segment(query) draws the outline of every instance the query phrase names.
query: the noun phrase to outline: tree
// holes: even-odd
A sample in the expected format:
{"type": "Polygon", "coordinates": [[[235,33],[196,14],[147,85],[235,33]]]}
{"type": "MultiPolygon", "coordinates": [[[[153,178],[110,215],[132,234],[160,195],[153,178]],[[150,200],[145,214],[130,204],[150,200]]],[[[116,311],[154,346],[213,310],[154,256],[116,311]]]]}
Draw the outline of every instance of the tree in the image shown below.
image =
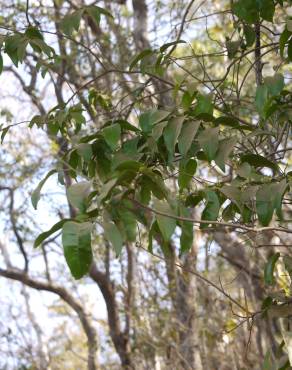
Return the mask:
{"type": "MultiPolygon", "coordinates": [[[[289,338],[290,293],[291,257],[289,250],[291,243],[291,182],[290,133],[291,119],[290,64],[292,57],[292,31],[289,10],[290,1],[222,1],[149,3],[144,0],[133,0],[130,8],[126,1],[97,3],[67,2],[36,6],[28,1],[13,11],[3,6],[6,21],[3,27],[1,67],[3,76],[12,76],[35,110],[26,123],[41,143],[28,159],[33,165],[22,164],[20,155],[28,145],[16,134],[21,151],[10,142],[22,123],[12,122],[1,127],[3,150],[9,151],[2,173],[9,167],[10,175],[1,189],[5,219],[13,233],[12,244],[17,247],[23,258],[23,269],[11,261],[14,254],[6,243],[0,243],[5,266],[0,268],[0,275],[35,289],[54,293],[76,313],[87,340],[87,368],[92,369],[116,365],[102,363],[93,306],[89,310],[79,293],[84,285],[97,284],[105,301],[108,319],[108,333],[121,365],[124,369],[171,368],[193,369],[216,368],[288,368],[291,361],[289,338]],[[66,194],[66,201],[53,194],[48,196],[47,212],[56,216],[51,228],[36,236],[37,215],[48,184],[66,194]],[[18,179],[30,180],[39,170],[42,163],[46,172],[31,194],[31,204],[38,212],[26,219],[28,212],[17,198],[20,192],[28,193],[18,179]],[[31,268],[31,261],[36,252],[28,245],[32,241],[41,254],[45,270],[31,268]],[[55,246],[60,254],[59,235],[68,269],[62,273],[62,262],[54,260],[55,246]],[[69,269],[74,279],[83,279],[77,285],[69,276],[69,269]],[[170,35],[167,40],[163,35],[163,28],[170,35]],[[205,257],[200,256],[199,249],[205,250],[205,257]],[[165,25],[159,15],[170,21],[165,25]],[[209,253],[213,242],[216,250],[209,253]]],[[[32,327],[37,327],[27,311],[32,327]]]]}

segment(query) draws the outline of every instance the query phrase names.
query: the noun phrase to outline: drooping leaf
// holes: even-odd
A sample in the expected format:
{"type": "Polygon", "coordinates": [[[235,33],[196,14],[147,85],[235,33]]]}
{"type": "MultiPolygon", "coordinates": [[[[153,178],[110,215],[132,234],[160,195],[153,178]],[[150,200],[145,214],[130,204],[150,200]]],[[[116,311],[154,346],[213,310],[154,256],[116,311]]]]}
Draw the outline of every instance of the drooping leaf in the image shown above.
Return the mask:
{"type": "Polygon", "coordinates": [[[197,166],[197,162],[193,159],[189,159],[186,163],[182,162],[180,163],[179,172],[178,183],[181,190],[185,189],[183,188],[188,188],[189,184],[191,181],[196,171],[197,166]]]}
{"type": "Polygon", "coordinates": [[[115,178],[108,181],[108,182],[104,184],[98,197],[98,203],[100,203],[107,198],[107,197],[112,189],[113,189],[117,182],[117,178],[115,178]]]}
{"type": "Polygon", "coordinates": [[[275,5],[273,0],[257,0],[257,1],[259,5],[260,16],[265,20],[271,22],[273,22],[273,19],[275,11],[275,5]]]}
{"type": "Polygon", "coordinates": [[[136,56],[135,57],[130,64],[129,70],[131,71],[140,61],[144,58],[153,54],[153,51],[150,49],[145,49],[136,56]]]}
{"type": "Polygon", "coordinates": [[[178,40],[176,41],[170,42],[165,44],[160,47],[160,52],[162,52],[162,53],[168,49],[168,48],[172,46],[176,46],[178,44],[186,43],[186,41],[182,40],[178,40]]]}
{"type": "Polygon", "coordinates": [[[143,181],[146,187],[146,183],[147,185],[153,194],[153,195],[159,199],[163,199],[168,197],[168,191],[166,187],[162,178],[156,173],[149,169],[143,169],[143,175],[144,173],[143,180],[143,181]]]}
{"type": "Polygon", "coordinates": [[[82,143],[77,146],[77,153],[83,158],[85,162],[89,162],[91,158],[93,153],[92,150],[92,146],[90,144],[84,143],[82,143]]]}
{"type": "Polygon", "coordinates": [[[22,62],[23,59],[25,54],[25,51],[28,41],[25,41],[23,34],[17,33],[16,34],[9,36],[8,35],[5,39],[5,46],[4,50],[16,67],[18,67],[18,62],[22,62]]]}
{"type": "Polygon", "coordinates": [[[256,92],[255,103],[257,110],[261,116],[264,114],[265,107],[268,97],[268,89],[266,85],[259,85],[257,88],[256,92]]]}
{"type": "Polygon", "coordinates": [[[265,167],[270,168],[275,172],[279,172],[279,168],[277,164],[262,156],[257,154],[245,154],[241,156],[241,163],[247,162],[248,163],[252,166],[256,167],[257,168],[265,167]]]}
{"type": "MultiPolygon", "coordinates": [[[[180,221],[181,230],[180,243],[180,253],[182,254],[188,251],[192,248],[193,244],[194,236],[193,223],[189,221],[180,221]]],[[[179,211],[180,209],[180,216],[183,217],[187,218],[191,218],[191,213],[188,208],[185,207],[181,205],[179,211]]]]}
{"type": "Polygon", "coordinates": [[[169,116],[170,112],[169,112],[162,110],[151,110],[141,114],[139,118],[139,124],[141,128],[144,133],[149,133],[151,132],[154,125],[164,120],[169,116]]]}
{"type": "Polygon", "coordinates": [[[216,154],[215,161],[215,162],[220,168],[224,173],[225,171],[225,164],[227,161],[237,141],[237,137],[233,137],[225,139],[224,139],[219,142],[218,150],[216,154]]]}
{"type": "Polygon", "coordinates": [[[74,278],[79,279],[88,273],[90,267],[92,262],[91,238],[92,224],[88,222],[79,223],[71,221],[67,221],[69,222],[64,223],[62,233],[62,242],[66,261],[74,278]]]}
{"type": "Polygon", "coordinates": [[[288,43],[288,60],[291,61],[292,61],[292,39],[291,37],[288,43]]]}
{"type": "Polygon", "coordinates": [[[274,271],[276,263],[278,260],[280,256],[280,255],[279,251],[271,256],[270,257],[267,262],[265,266],[264,273],[264,281],[266,285],[273,285],[275,282],[274,275],[274,271]]]}
{"type": "Polygon", "coordinates": [[[130,209],[131,206],[130,201],[124,201],[122,206],[119,210],[119,219],[122,225],[125,232],[126,238],[127,240],[131,242],[135,242],[136,238],[137,227],[137,223],[136,218],[134,214],[130,209]]]}
{"type": "Polygon", "coordinates": [[[65,223],[69,221],[74,221],[70,219],[62,219],[62,220],[58,222],[54,225],[47,231],[40,234],[36,239],[34,243],[34,248],[36,248],[46,239],[51,235],[62,228],[65,223]]]}
{"type": "Polygon", "coordinates": [[[229,40],[227,41],[226,42],[226,47],[229,59],[233,59],[238,51],[240,47],[241,41],[239,40],[235,41],[231,41],[229,40]]]}
{"type": "Polygon", "coordinates": [[[152,132],[152,137],[156,140],[154,141],[158,141],[161,136],[162,136],[164,128],[167,126],[168,122],[167,121],[163,121],[154,125],[152,132]]]}
{"type": "Polygon", "coordinates": [[[41,32],[37,28],[33,26],[30,26],[26,29],[25,34],[29,39],[33,39],[37,38],[38,39],[43,40],[43,36],[41,32]]]}
{"type": "Polygon", "coordinates": [[[245,162],[243,162],[237,169],[237,173],[240,177],[245,178],[249,178],[251,174],[251,167],[249,163],[245,162]]]}
{"type": "Polygon", "coordinates": [[[283,32],[281,34],[279,42],[279,46],[280,54],[283,59],[284,56],[284,52],[287,41],[288,41],[292,34],[292,32],[285,28],[283,32]]]}
{"type": "Polygon", "coordinates": [[[212,100],[212,96],[210,95],[204,95],[200,94],[198,95],[197,96],[197,103],[194,110],[194,114],[198,116],[199,115],[203,114],[207,114],[211,116],[213,115],[213,111],[214,107],[212,100]]]}
{"type": "Polygon", "coordinates": [[[274,211],[274,201],[273,199],[274,195],[271,188],[270,184],[263,184],[259,189],[256,195],[256,209],[259,221],[264,226],[268,226],[270,222],[272,219],[274,211]]]}
{"type": "Polygon", "coordinates": [[[251,125],[241,124],[235,117],[227,116],[222,116],[215,119],[214,122],[216,125],[220,124],[224,126],[232,127],[232,128],[240,130],[244,130],[253,131],[253,127],[251,125]]]}
{"type": "Polygon", "coordinates": [[[101,13],[102,14],[110,18],[113,18],[112,14],[107,10],[103,8],[93,5],[86,7],[85,9],[88,14],[96,24],[98,26],[99,26],[101,13]]]}
{"type": "MultiPolygon", "coordinates": [[[[216,193],[217,192],[215,192],[211,190],[208,190],[204,192],[204,195],[207,203],[201,217],[202,220],[207,221],[205,220],[212,221],[216,221],[219,213],[220,208],[220,204],[219,199],[216,193]]],[[[203,229],[209,226],[206,224],[201,224],[200,228],[203,229]]]]}
{"type": "Polygon", "coordinates": [[[191,94],[189,91],[185,91],[182,97],[181,106],[182,104],[183,109],[187,111],[191,105],[193,101],[195,94],[191,94]]]}
{"type": "Polygon", "coordinates": [[[265,77],[264,82],[268,89],[268,91],[272,96],[276,96],[279,94],[280,94],[284,87],[284,77],[281,73],[277,73],[273,76],[265,77]]]}
{"type": "Polygon", "coordinates": [[[198,140],[208,159],[210,161],[214,159],[218,148],[219,142],[219,127],[215,127],[217,128],[212,128],[206,129],[199,134],[198,139],[198,140]]]}
{"type": "Polygon", "coordinates": [[[284,179],[278,183],[275,183],[271,184],[272,192],[274,194],[273,198],[274,202],[274,207],[277,215],[280,219],[284,218],[282,216],[282,202],[285,191],[287,187],[287,184],[286,179],[284,179]]]}
{"type": "Polygon", "coordinates": [[[54,170],[51,170],[45,177],[41,182],[40,180],[40,182],[36,188],[33,192],[31,196],[31,201],[33,206],[35,210],[37,209],[37,205],[40,199],[40,194],[41,190],[48,178],[52,175],[58,171],[54,170]]]}
{"type": "Polygon", "coordinates": [[[117,258],[120,254],[124,243],[123,237],[117,226],[116,226],[114,222],[105,219],[103,225],[105,238],[111,243],[115,251],[117,258]]]}
{"type": "Polygon", "coordinates": [[[259,18],[257,3],[255,0],[239,0],[235,2],[233,2],[232,9],[234,13],[239,19],[244,20],[248,23],[251,24],[257,22],[259,18]]]}
{"type": "Polygon", "coordinates": [[[256,37],[256,35],[254,29],[249,25],[244,25],[244,34],[246,42],[246,46],[249,47],[250,47],[254,44],[256,37]]]}
{"type": "Polygon", "coordinates": [[[91,186],[92,185],[90,181],[84,181],[77,183],[70,186],[67,190],[67,194],[68,200],[72,206],[76,208],[82,213],[86,212],[87,204],[87,198],[90,192],[91,186]]]}
{"type": "Polygon", "coordinates": [[[198,130],[200,126],[200,122],[198,121],[188,121],[182,124],[181,132],[178,139],[178,146],[180,153],[184,156],[186,155],[189,150],[198,130]]]}
{"type": "Polygon", "coordinates": [[[164,140],[170,156],[170,160],[173,158],[175,146],[179,135],[181,130],[182,125],[184,120],[184,117],[175,117],[170,120],[163,133],[164,140]]]}
{"type": "MultiPolygon", "coordinates": [[[[156,215],[156,219],[160,230],[164,240],[169,241],[175,229],[176,225],[176,220],[170,217],[165,216],[157,214],[156,215]]],[[[167,202],[163,201],[156,201],[154,204],[154,208],[156,211],[164,213],[171,216],[175,216],[174,212],[167,202]]]]}
{"type": "Polygon", "coordinates": [[[78,10],[77,10],[72,13],[68,14],[64,17],[60,23],[60,26],[63,31],[66,35],[71,36],[74,30],[77,31],[79,30],[80,23],[82,15],[84,11],[84,9],[80,9],[78,10]]]}
{"type": "Polygon", "coordinates": [[[110,147],[113,151],[114,150],[118,147],[118,143],[120,139],[121,133],[121,128],[119,124],[114,124],[106,127],[102,130],[102,134],[106,142],[110,147]]]}

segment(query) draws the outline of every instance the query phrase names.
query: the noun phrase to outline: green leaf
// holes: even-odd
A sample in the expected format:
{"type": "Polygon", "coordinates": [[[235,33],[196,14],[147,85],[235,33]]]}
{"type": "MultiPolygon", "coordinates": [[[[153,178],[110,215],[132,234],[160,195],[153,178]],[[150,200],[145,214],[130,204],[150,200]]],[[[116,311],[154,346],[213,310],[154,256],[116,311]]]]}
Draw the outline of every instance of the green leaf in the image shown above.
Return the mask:
{"type": "Polygon", "coordinates": [[[272,219],[274,211],[274,194],[270,185],[271,184],[265,184],[261,186],[257,192],[256,197],[256,210],[260,223],[264,226],[268,226],[270,222],[272,219]]]}
{"type": "Polygon", "coordinates": [[[163,135],[165,143],[169,153],[170,159],[171,160],[172,160],[174,153],[176,143],[181,130],[182,125],[184,120],[184,117],[175,117],[170,120],[167,126],[164,130],[163,135]]]}
{"type": "Polygon", "coordinates": [[[86,10],[86,11],[90,17],[95,23],[98,27],[100,23],[100,14],[99,7],[93,6],[89,6],[85,8],[86,10]]]}
{"type": "Polygon", "coordinates": [[[204,95],[201,94],[197,95],[197,102],[196,106],[194,110],[194,114],[197,115],[204,114],[213,115],[213,112],[214,106],[212,102],[212,95],[204,95]]]}
{"type": "Polygon", "coordinates": [[[259,18],[258,14],[258,10],[257,3],[255,0],[240,0],[238,1],[233,3],[232,8],[232,9],[234,13],[239,19],[244,20],[248,23],[252,24],[253,23],[257,22],[259,18]]]}
{"type": "Polygon", "coordinates": [[[271,161],[264,157],[257,154],[246,154],[241,156],[241,163],[247,162],[248,163],[252,166],[257,167],[255,168],[260,168],[264,167],[271,168],[274,172],[278,172],[279,170],[279,168],[277,164],[271,161]]]}
{"type": "Polygon", "coordinates": [[[235,129],[242,130],[246,130],[253,131],[253,127],[248,125],[242,124],[240,124],[236,118],[228,116],[223,116],[216,118],[214,122],[217,127],[218,124],[222,124],[220,125],[231,127],[235,129]]]}
{"type": "MultiPolygon", "coordinates": [[[[194,234],[193,227],[193,223],[189,221],[180,221],[181,230],[180,243],[180,253],[182,254],[188,251],[192,248],[193,244],[194,234]]],[[[180,216],[183,217],[187,218],[191,218],[191,214],[190,210],[185,207],[181,205],[179,211],[180,209],[180,216]]]]}
{"type": "MultiPolygon", "coordinates": [[[[33,49],[38,52],[44,52],[48,57],[52,56],[55,52],[53,48],[49,46],[42,40],[35,38],[37,39],[33,39],[29,42],[33,49]]],[[[44,77],[43,73],[42,76],[44,77]]],[[[46,71],[45,69],[44,71],[46,71]]]]}
{"type": "Polygon", "coordinates": [[[83,158],[85,162],[89,162],[91,159],[93,152],[92,153],[92,148],[91,144],[83,143],[82,143],[77,146],[77,153],[83,158]]]}
{"type": "Polygon", "coordinates": [[[98,203],[100,203],[107,198],[107,197],[112,189],[113,189],[117,182],[117,178],[115,178],[108,181],[108,182],[104,184],[98,197],[98,203]]]}
{"type": "Polygon", "coordinates": [[[236,55],[236,54],[239,49],[241,42],[240,40],[234,41],[228,41],[230,40],[226,41],[226,47],[229,59],[233,59],[236,55]]]}
{"type": "Polygon", "coordinates": [[[36,239],[34,243],[34,248],[36,248],[46,239],[51,235],[57,231],[61,229],[66,222],[71,221],[71,219],[62,219],[62,220],[58,222],[54,225],[47,231],[40,234],[36,239]]]}
{"type": "Polygon", "coordinates": [[[71,36],[74,30],[77,31],[78,31],[79,28],[82,15],[83,15],[84,9],[79,9],[70,14],[67,14],[60,23],[60,26],[63,31],[66,35],[71,36]]]}
{"type": "Polygon", "coordinates": [[[25,49],[27,44],[24,39],[23,35],[19,33],[16,33],[16,34],[9,36],[5,38],[5,46],[4,50],[10,58],[13,63],[17,68],[19,60],[21,62],[24,56],[25,49]]]}
{"type": "Polygon", "coordinates": [[[90,181],[84,181],[77,183],[70,186],[67,190],[67,196],[68,200],[72,206],[78,209],[81,213],[85,213],[88,204],[87,199],[90,193],[91,185],[92,185],[90,181]]]}
{"type": "Polygon", "coordinates": [[[160,52],[164,52],[166,50],[170,47],[172,46],[176,46],[177,44],[186,43],[186,41],[182,40],[177,40],[179,41],[175,41],[167,43],[160,47],[160,52]]]}
{"type": "Polygon", "coordinates": [[[126,160],[121,163],[117,165],[115,169],[119,171],[122,171],[129,170],[137,173],[140,169],[142,167],[142,163],[138,162],[139,161],[130,160],[126,160]]]}
{"type": "Polygon", "coordinates": [[[178,183],[181,190],[185,189],[183,188],[188,188],[190,182],[196,171],[197,166],[197,162],[193,159],[189,159],[186,163],[181,162],[180,164],[179,171],[178,183]]]}
{"type": "Polygon", "coordinates": [[[189,150],[198,130],[200,126],[200,122],[198,121],[188,121],[182,124],[181,132],[178,139],[178,146],[180,153],[184,156],[186,155],[189,150]]]}
{"type": "Polygon", "coordinates": [[[119,219],[123,226],[128,241],[133,242],[137,241],[136,240],[137,223],[136,218],[133,212],[131,211],[130,211],[132,204],[128,201],[123,201],[122,207],[119,210],[119,219]]]}
{"type": "Polygon", "coordinates": [[[218,165],[223,172],[225,172],[225,164],[227,161],[230,155],[233,150],[233,148],[237,141],[237,139],[236,137],[232,137],[230,138],[221,140],[219,143],[218,151],[217,151],[215,159],[214,159],[216,164],[218,165]]]}
{"type": "MultiPolygon", "coordinates": [[[[176,225],[176,220],[172,218],[169,217],[156,214],[156,219],[160,230],[164,240],[169,241],[175,229],[176,225]]],[[[154,208],[156,211],[164,213],[172,216],[176,216],[174,212],[167,202],[163,201],[156,201],[154,204],[154,208]]]]}
{"type": "Polygon", "coordinates": [[[189,91],[185,91],[182,97],[182,99],[181,104],[184,110],[188,110],[192,103],[194,99],[194,94],[190,94],[190,92],[189,91]]]}
{"type": "Polygon", "coordinates": [[[144,186],[148,187],[154,195],[156,197],[159,199],[163,199],[168,197],[168,191],[164,183],[163,178],[151,170],[149,169],[144,169],[140,171],[146,176],[142,176],[142,183],[144,183],[144,186]]]}
{"type": "Polygon", "coordinates": [[[92,261],[91,238],[92,224],[89,222],[79,223],[71,221],[67,221],[63,226],[62,233],[62,242],[66,261],[74,278],[79,279],[89,272],[92,261]]]}
{"type": "Polygon", "coordinates": [[[290,38],[288,45],[288,60],[291,61],[292,61],[292,38],[290,38]]]}
{"type": "Polygon", "coordinates": [[[7,134],[9,130],[10,126],[8,126],[0,130],[2,131],[1,136],[1,144],[2,144],[5,138],[5,137],[7,134]]]}
{"type": "Polygon", "coordinates": [[[130,71],[144,58],[153,54],[153,51],[150,49],[145,49],[136,56],[135,57],[130,64],[129,69],[130,71]]]}
{"type": "Polygon", "coordinates": [[[219,127],[215,127],[217,128],[212,128],[206,129],[199,134],[198,139],[198,140],[208,159],[210,161],[214,159],[219,145],[219,127]]]}
{"type": "Polygon", "coordinates": [[[257,110],[261,116],[264,114],[265,108],[266,103],[268,99],[268,89],[266,85],[259,85],[257,88],[256,92],[255,103],[257,110]]]}
{"type": "Polygon", "coordinates": [[[151,132],[154,125],[164,120],[169,116],[170,112],[169,112],[162,110],[149,110],[149,111],[142,113],[139,118],[139,124],[141,128],[144,133],[149,133],[151,132]]]}
{"type": "Polygon", "coordinates": [[[100,14],[104,14],[103,15],[112,19],[114,19],[114,18],[110,11],[104,8],[102,8],[98,6],[94,6],[94,8],[96,8],[99,12],[100,14]]]}
{"type": "Polygon", "coordinates": [[[268,90],[268,91],[272,96],[276,96],[280,94],[284,87],[284,76],[281,74],[280,73],[276,73],[274,76],[270,76],[265,78],[264,80],[264,84],[267,86],[268,90]]]}
{"type": "Polygon", "coordinates": [[[158,141],[159,139],[162,135],[164,128],[167,126],[168,122],[168,121],[163,121],[154,125],[152,132],[152,137],[156,140],[154,141],[158,141]]]}
{"type": "Polygon", "coordinates": [[[284,56],[284,50],[287,42],[292,34],[292,32],[285,28],[283,32],[281,34],[279,42],[279,46],[280,54],[283,59],[284,56]]]}
{"type": "Polygon", "coordinates": [[[33,192],[31,196],[31,201],[33,206],[35,210],[37,209],[37,205],[40,199],[40,193],[43,186],[47,180],[50,176],[57,172],[56,170],[51,170],[45,177],[41,182],[40,180],[40,182],[36,188],[33,192]]]}
{"type": "Polygon", "coordinates": [[[113,123],[118,123],[121,127],[122,131],[132,131],[137,133],[140,132],[140,129],[134,126],[127,121],[122,119],[118,119],[120,120],[117,120],[113,123]]]}
{"type": "Polygon", "coordinates": [[[274,254],[268,259],[268,261],[265,266],[264,273],[264,281],[266,285],[272,285],[275,283],[274,276],[274,271],[276,263],[278,260],[280,256],[280,253],[278,252],[274,254]]]}
{"type": "Polygon", "coordinates": [[[285,191],[287,187],[287,184],[286,179],[284,179],[278,183],[275,183],[271,184],[272,192],[274,195],[274,207],[277,215],[280,219],[284,218],[282,216],[282,202],[285,191]]]}
{"type": "Polygon", "coordinates": [[[113,150],[117,149],[119,140],[120,140],[121,134],[121,128],[119,124],[114,124],[106,127],[102,130],[102,134],[106,142],[110,147],[113,150]]]}
{"type": "Polygon", "coordinates": [[[237,187],[233,185],[224,185],[220,190],[226,197],[226,198],[231,200],[238,208],[241,212],[242,210],[242,194],[241,190],[237,187]]]}
{"type": "MultiPolygon", "coordinates": [[[[217,195],[215,191],[208,190],[203,193],[207,202],[206,206],[202,214],[201,219],[204,220],[212,221],[216,221],[219,213],[220,207],[220,203],[217,195]]],[[[200,228],[203,229],[209,226],[206,224],[201,224],[200,228]]]]}
{"type": "Polygon", "coordinates": [[[250,177],[252,168],[251,167],[249,163],[245,162],[243,162],[237,169],[237,171],[236,171],[239,176],[246,179],[250,177]]]}
{"type": "Polygon", "coordinates": [[[273,0],[257,0],[259,5],[260,16],[265,20],[271,22],[273,22],[273,19],[275,11],[275,5],[273,0]]]}
{"type": "Polygon", "coordinates": [[[250,47],[254,44],[256,37],[255,31],[254,30],[251,26],[247,25],[244,25],[244,34],[246,42],[246,46],[249,47],[250,47]]]}
{"type": "Polygon", "coordinates": [[[111,243],[116,253],[117,258],[120,254],[123,246],[124,241],[121,233],[117,227],[114,222],[106,220],[105,220],[103,224],[105,238],[111,243]]]}
{"type": "Polygon", "coordinates": [[[30,26],[26,29],[25,34],[29,39],[36,39],[34,38],[38,39],[43,40],[43,36],[39,30],[36,27],[30,26]]]}

